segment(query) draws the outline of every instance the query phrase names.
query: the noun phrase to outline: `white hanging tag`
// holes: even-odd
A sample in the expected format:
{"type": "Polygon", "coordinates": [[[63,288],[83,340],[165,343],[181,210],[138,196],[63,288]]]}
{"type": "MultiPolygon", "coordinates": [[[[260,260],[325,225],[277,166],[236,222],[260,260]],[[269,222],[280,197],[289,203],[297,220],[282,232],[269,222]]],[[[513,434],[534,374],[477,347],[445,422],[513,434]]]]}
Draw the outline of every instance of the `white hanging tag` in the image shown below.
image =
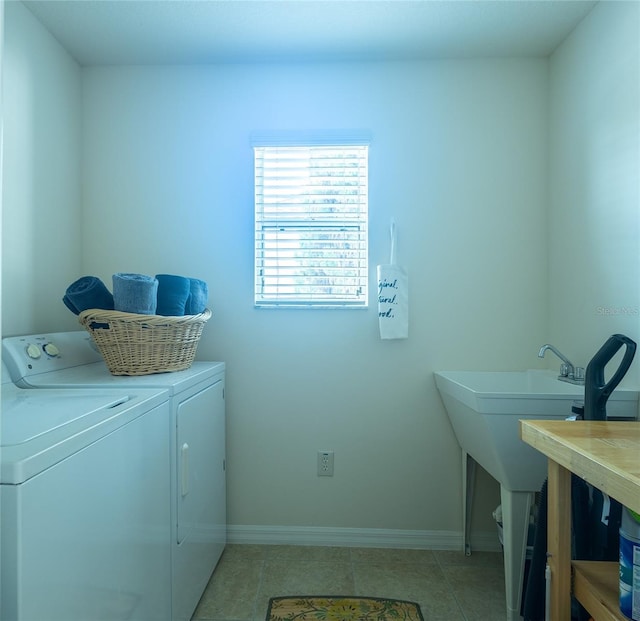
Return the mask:
{"type": "Polygon", "coordinates": [[[377,270],[378,296],[378,314],[380,335],[381,339],[403,339],[408,338],[408,277],[406,269],[396,264],[396,228],[395,221],[392,218],[390,228],[391,243],[390,254],[390,263],[385,265],[378,265],[377,270]]]}

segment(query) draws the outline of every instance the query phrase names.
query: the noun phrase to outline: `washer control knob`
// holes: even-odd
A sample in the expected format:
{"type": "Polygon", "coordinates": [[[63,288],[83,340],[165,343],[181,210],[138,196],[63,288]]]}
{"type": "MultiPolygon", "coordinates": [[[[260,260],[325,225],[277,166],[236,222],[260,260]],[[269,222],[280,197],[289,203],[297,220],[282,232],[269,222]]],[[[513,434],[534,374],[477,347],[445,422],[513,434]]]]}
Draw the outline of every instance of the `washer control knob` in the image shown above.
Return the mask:
{"type": "Polygon", "coordinates": [[[33,344],[29,344],[26,349],[26,352],[29,358],[34,359],[39,359],[41,356],[41,351],[39,347],[37,345],[33,344]]]}
{"type": "Polygon", "coordinates": [[[46,354],[51,357],[55,357],[59,356],[59,350],[56,345],[50,342],[44,345],[43,348],[46,354]]]}

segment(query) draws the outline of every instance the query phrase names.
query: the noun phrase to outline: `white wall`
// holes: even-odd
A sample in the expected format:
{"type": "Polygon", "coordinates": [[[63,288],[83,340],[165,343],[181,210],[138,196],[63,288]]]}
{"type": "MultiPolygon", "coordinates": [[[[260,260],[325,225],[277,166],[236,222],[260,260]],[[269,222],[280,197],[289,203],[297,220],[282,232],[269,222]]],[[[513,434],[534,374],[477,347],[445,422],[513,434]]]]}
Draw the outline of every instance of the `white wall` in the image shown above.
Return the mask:
{"type": "MultiPolygon", "coordinates": [[[[623,333],[640,342],[640,5],[636,2],[601,2],[587,17],[550,59],[550,134],[549,319],[551,340],[577,364],[585,365],[606,339],[613,333],[623,333]]],[[[636,358],[626,380],[629,385],[640,386],[640,364],[636,358]]]]}
{"type": "Polygon", "coordinates": [[[2,334],[6,336],[50,330],[71,329],[78,325],[60,301],[67,285],[81,275],[80,133],[81,125],[80,68],[20,2],[7,2],[5,6],[5,49],[3,63],[4,150],[2,236],[2,283],[3,291],[2,334]]]}
{"type": "MultiPolygon", "coordinates": [[[[229,522],[236,525],[283,525],[459,531],[461,527],[460,453],[432,379],[432,370],[447,368],[524,368],[537,365],[536,351],[545,338],[546,298],[545,232],[547,120],[547,65],[545,60],[136,68],[91,68],[84,71],[84,196],[84,269],[108,280],[114,271],[167,272],[195,276],[209,281],[214,316],[207,328],[198,356],[228,361],[229,522]],[[364,128],[371,132],[370,173],[371,283],[378,263],[388,261],[388,225],[392,215],[399,225],[398,258],[410,271],[410,340],[403,342],[379,341],[374,295],[369,311],[265,311],[252,308],[253,208],[251,132],[255,130],[364,128]],[[316,477],[316,450],[335,450],[335,477],[316,477]]],[[[490,485],[491,496],[481,508],[486,530],[498,498],[490,485]]]]}
{"type": "MultiPolygon", "coordinates": [[[[2,247],[2,239],[1,234],[2,228],[1,224],[2,206],[2,157],[3,149],[2,145],[3,107],[2,81],[4,46],[4,0],[0,0],[0,283],[1,285],[2,247]]],[[[2,296],[0,290],[0,324],[1,326],[2,312],[1,300],[2,296]]],[[[0,559],[2,556],[2,550],[0,546],[0,559]]],[[[0,500],[0,513],[2,509],[0,500]]]]}
{"type": "MultiPolygon", "coordinates": [[[[69,282],[88,272],[108,281],[113,271],[170,272],[202,277],[210,283],[214,313],[198,354],[204,359],[226,359],[228,366],[229,522],[234,525],[355,527],[460,533],[460,454],[432,379],[433,369],[506,369],[535,367],[538,346],[550,340],[578,362],[585,362],[610,333],[621,331],[637,340],[638,266],[638,91],[637,4],[601,3],[549,60],[485,60],[352,64],[80,69],[19,2],[7,3],[4,69],[5,136],[2,293],[4,335],[75,328],[78,324],[59,300],[69,282]],[[375,304],[369,311],[256,311],[252,306],[252,156],[249,139],[252,130],[323,129],[365,128],[371,132],[371,280],[377,263],[387,261],[389,217],[398,221],[400,259],[410,270],[410,339],[383,343],[377,336],[375,304]],[[319,448],[336,451],[335,477],[316,478],[315,453],[319,448]]],[[[474,533],[489,532],[497,487],[484,479],[474,533]]]]}
{"type": "MultiPolygon", "coordinates": [[[[3,95],[2,80],[4,61],[4,0],[0,0],[0,283],[1,285],[2,265],[2,171],[3,137],[3,120],[4,116],[3,107],[3,95]]],[[[0,335],[2,322],[1,287],[0,288],[0,335]]]]}

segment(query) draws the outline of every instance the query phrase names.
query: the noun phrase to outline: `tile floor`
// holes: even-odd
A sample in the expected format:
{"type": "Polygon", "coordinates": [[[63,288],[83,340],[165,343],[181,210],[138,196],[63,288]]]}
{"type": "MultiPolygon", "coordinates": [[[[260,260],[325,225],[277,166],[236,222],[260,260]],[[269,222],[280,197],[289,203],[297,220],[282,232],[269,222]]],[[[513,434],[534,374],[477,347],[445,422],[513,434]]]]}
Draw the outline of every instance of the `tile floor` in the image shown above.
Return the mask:
{"type": "Polygon", "coordinates": [[[193,616],[193,621],[265,621],[269,597],[289,595],[350,595],[386,597],[415,601],[420,604],[425,621],[504,621],[506,617],[504,586],[503,558],[501,553],[476,552],[468,558],[461,552],[443,551],[266,545],[228,545],[193,616]]]}

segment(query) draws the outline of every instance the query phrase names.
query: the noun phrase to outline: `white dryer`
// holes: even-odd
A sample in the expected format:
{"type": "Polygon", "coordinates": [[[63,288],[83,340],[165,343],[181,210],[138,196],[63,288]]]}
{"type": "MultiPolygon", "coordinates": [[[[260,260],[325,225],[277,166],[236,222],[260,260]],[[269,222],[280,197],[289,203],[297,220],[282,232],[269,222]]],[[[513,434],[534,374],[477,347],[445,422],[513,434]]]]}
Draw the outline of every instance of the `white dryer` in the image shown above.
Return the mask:
{"type": "Polygon", "coordinates": [[[68,332],[3,338],[2,356],[15,383],[25,388],[55,388],[78,389],[94,388],[131,389],[146,388],[165,389],[169,391],[171,418],[170,478],[171,496],[171,556],[172,574],[171,603],[173,621],[189,621],[224,549],[226,542],[225,385],[225,364],[221,362],[194,362],[188,370],[139,376],[114,376],[110,374],[90,335],[85,331],[68,332]]]}
{"type": "Polygon", "coordinates": [[[170,611],[169,496],[169,404],[167,391],[147,389],[24,390],[12,384],[3,364],[1,393],[0,500],[1,517],[0,618],[6,621],[81,621],[168,620],[170,611]]]}

